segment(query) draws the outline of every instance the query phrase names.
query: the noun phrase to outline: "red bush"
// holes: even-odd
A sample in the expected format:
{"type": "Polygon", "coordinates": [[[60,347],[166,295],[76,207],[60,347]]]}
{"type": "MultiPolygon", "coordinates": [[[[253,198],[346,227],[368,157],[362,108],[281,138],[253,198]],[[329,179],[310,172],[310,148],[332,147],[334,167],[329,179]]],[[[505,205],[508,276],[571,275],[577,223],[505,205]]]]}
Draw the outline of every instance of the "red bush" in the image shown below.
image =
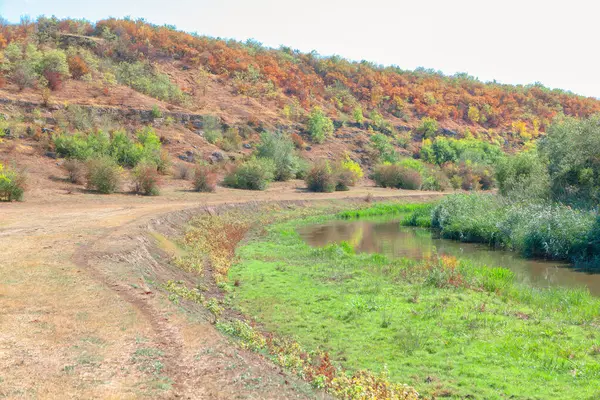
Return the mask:
{"type": "Polygon", "coordinates": [[[53,91],[59,90],[61,88],[62,84],[62,78],[59,72],[47,71],[45,72],[44,73],[44,77],[47,79],[48,83],[48,87],[53,91]]]}

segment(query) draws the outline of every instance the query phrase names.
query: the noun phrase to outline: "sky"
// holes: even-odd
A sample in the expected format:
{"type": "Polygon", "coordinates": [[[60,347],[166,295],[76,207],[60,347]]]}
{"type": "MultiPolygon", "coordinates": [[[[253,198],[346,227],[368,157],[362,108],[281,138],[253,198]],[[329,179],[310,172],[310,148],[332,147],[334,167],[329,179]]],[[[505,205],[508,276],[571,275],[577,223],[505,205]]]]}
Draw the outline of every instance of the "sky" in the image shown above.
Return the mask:
{"type": "Polygon", "coordinates": [[[600,98],[600,53],[597,17],[600,13],[600,2],[593,0],[502,0],[394,0],[304,0],[300,1],[270,0],[94,0],[0,0],[0,16],[11,22],[18,22],[22,15],[84,18],[94,21],[108,17],[122,17],[143,18],[152,23],[174,25],[181,30],[212,36],[242,40],[252,38],[270,47],[288,46],[306,52],[315,50],[322,55],[339,55],[352,60],[367,60],[386,65],[396,65],[404,69],[414,69],[420,66],[440,70],[446,74],[466,72],[483,80],[514,84],[528,84],[539,82],[549,87],[569,90],[578,94],[600,98]]]}

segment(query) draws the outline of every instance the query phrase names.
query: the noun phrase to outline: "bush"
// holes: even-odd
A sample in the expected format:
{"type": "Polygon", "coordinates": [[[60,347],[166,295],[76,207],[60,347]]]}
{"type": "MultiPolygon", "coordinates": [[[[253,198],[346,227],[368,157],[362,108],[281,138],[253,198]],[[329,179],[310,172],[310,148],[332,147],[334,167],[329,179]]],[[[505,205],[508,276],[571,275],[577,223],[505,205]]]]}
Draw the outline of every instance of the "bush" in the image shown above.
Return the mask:
{"type": "Polygon", "coordinates": [[[174,167],[173,173],[173,177],[177,179],[185,180],[190,179],[193,175],[193,171],[186,164],[182,163],[177,163],[174,167]]]}
{"type": "Polygon", "coordinates": [[[6,201],[10,202],[14,200],[17,201],[22,201],[26,184],[26,178],[24,172],[18,170],[13,168],[4,167],[0,162],[0,201],[6,201]]]}
{"type": "Polygon", "coordinates": [[[363,171],[359,163],[354,161],[346,154],[340,165],[340,173],[347,173],[348,177],[349,186],[355,186],[360,180],[364,175],[363,171]]]}
{"type": "Polygon", "coordinates": [[[133,178],[133,192],[141,194],[151,196],[159,195],[159,190],[160,178],[159,173],[155,164],[148,162],[142,162],[135,167],[132,172],[133,178]]]}
{"type": "Polygon", "coordinates": [[[87,171],[86,180],[88,189],[95,190],[104,194],[109,194],[118,190],[120,185],[121,176],[121,170],[114,160],[108,157],[90,159],[87,163],[87,171]]]}
{"type": "Polygon", "coordinates": [[[275,165],[272,160],[264,158],[252,158],[237,167],[225,177],[224,183],[228,186],[241,189],[254,190],[265,190],[268,185],[275,177],[275,165]]]}
{"type": "Polygon", "coordinates": [[[67,61],[69,70],[71,75],[74,79],[79,79],[86,75],[90,73],[90,69],[84,59],[78,55],[72,55],[74,56],[69,56],[67,61]]]}
{"type": "Polygon", "coordinates": [[[335,189],[337,191],[348,191],[350,186],[354,186],[355,177],[352,171],[346,170],[339,170],[335,176],[335,180],[336,184],[335,189]]]}
{"type": "Polygon", "coordinates": [[[412,190],[418,190],[422,184],[422,180],[419,172],[396,164],[383,164],[376,167],[374,172],[373,177],[377,185],[382,187],[397,188],[412,190]]]}
{"type": "Polygon", "coordinates": [[[85,165],[81,161],[74,159],[65,160],[63,164],[63,168],[67,171],[68,180],[72,183],[79,184],[83,183],[85,175],[85,165]]]}
{"type": "Polygon", "coordinates": [[[200,164],[195,167],[194,173],[193,184],[193,189],[198,192],[214,192],[216,188],[217,176],[212,167],[205,165],[200,164]]]}
{"type": "Polygon", "coordinates": [[[111,146],[111,140],[109,135],[101,131],[84,135],[79,133],[73,134],[61,134],[53,136],[53,142],[57,153],[64,157],[84,161],[92,157],[101,157],[109,154],[111,146]]]}
{"type": "Polygon", "coordinates": [[[157,169],[160,174],[165,175],[167,174],[172,164],[172,161],[170,155],[166,149],[161,149],[159,152],[159,156],[157,161],[156,164],[157,169]]]}
{"type": "Polygon", "coordinates": [[[448,178],[443,172],[438,169],[428,169],[421,174],[424,176],[421,189],[431,191],[444,191],[448,189],[451,184],[448,178]]]}
{"type": "Polygon", "coordinates": [[[419,126],[416,130],[416,132],[422,135],[426,138],[429,138],[435,136],[438,130],[438,124],[436,120],[430,117],[426,117],[421,120],[421,124],[419,126]]]}
{"type": "Polygon", "coordinates": [[[398,161],[398,154],[396,150],[391,142],[390,138],[383,134],[379,133],[373,134],[370,138],[370,146],[374,152],[374,158],[383,163],[394,163],[398,161]]]}
{"type": "Polygon", "coordinates": [[[186,97],[179,87],[171,81],[167,75],[161,73],[155,72],[153,67],[149,64],[139,62],[129,63],[122,62],[116,67],[116,77],[119,82],[129,86],[138,91],[160,100],[178,104],[186,102],[186,97]]]}
{"type": "Polygon", "coordinates": [[[228,128],[224,133],[219,143],[220,148],[225,151],[233,151],[241,149],[242,139],[239,134],[237,129],[233,128],[228,128]]]}
{"type": "Polygon", "coordinates": [[[332,192],[336,189],[337,183],[331,167],[327,161],[321,160],[313,165],[306,177],[305,180],[309,191],[316,192],[332,192]]]}
{"type": "Polygon", "coordinates": [[[496,178],[500,193],[505,196],[510,197],[548,198],[549,194],[549,179],[546,164],[540,160],[539,155],[535,152],[524,152],[515,155],[506,157],[500,160],[496,166],[496,178]]]}
{"type": "Polygon", "coordinates": [[[163,115],[161,110],[160,109],[157,105],[153,105],[150,112],[151,116],[151,118],[155,119],[162,118],[163,115]]]}
{"type": "Polygon", "coordinates": [[[301,150],[305,148],[306,146],[303,137],[296,133],[292,133],[290,136],[290,137],[296,148],[297,149],[301,150]]]}
{"type": "Polygon", "coordinates": [[[275,180],[280,181],[285,181],[295,178],[300,168],[300,161],[294,149],[294,144],[288,136],[280,132],[274,133],[264,132],[261,136],[261,140],[257,148],[256,156],[263,158],[271,159],[275,165],[275,180]]]}
{"type": "Polygon", "coordinates": [[[307,124],[308,126],[308,131],[310,132],[312,141],[315,143],[323,143],[327,138],[333,134],[334,130],[334,126],[332,120],[328,118],[320,107],[315,107],[309,115],[307,124]]]}

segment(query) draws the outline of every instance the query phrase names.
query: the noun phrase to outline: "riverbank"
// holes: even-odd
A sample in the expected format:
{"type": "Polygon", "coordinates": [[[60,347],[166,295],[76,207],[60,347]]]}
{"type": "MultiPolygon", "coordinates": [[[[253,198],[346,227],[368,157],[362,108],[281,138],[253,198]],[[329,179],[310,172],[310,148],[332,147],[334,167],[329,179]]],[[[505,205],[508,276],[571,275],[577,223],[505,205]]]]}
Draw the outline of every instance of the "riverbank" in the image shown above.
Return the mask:
{"type": "MultiPolygon", "coordinates": [[[[227,301],[233,308],[253,318],[263,330],[294,339],[304,348],[316,352],[327,352],[335,364],[353,371],[365,369],[378,373],[386,371],[391,381],[409,384],[426,396],[492,398],[595,398],[600,380],[600,337],[597,332],[600,301],[583,290],[533,288],[517,283],[509,270],[500,268],[483,268],[449,257],[433,257],[422,261],[389,259],[381,255],[355,254],[349,244],[332,245],[322,249],[312,248],[301,239],[296,230],[300,225],[321,222],[338,216],[306,217],[265,227],[261,235],[252,239],[237,250],[238,262],[228,270],[227,301]]],[[[410,206],[377,206],[361,211],[362,215],[386,214],[385,208],[396,218],[408,215],[410,206]]]]}

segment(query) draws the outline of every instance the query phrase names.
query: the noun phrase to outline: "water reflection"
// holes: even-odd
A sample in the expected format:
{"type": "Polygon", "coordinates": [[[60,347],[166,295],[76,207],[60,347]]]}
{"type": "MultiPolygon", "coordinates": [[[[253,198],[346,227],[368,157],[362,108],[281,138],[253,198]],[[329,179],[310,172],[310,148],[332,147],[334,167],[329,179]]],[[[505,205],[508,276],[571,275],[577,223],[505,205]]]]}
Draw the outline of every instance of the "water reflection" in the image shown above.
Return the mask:
{"type": "Polygon", "coordinates": [[[559,285],[571,287],[587,286],[592,294],[600,296],[600,275],[593,275],[569,269],[567,264],[556,262],[540,260],[529,260],[521,258],[512,252],[491,250],[483,245],[457,242],[433,237],[431,231],[419,228],[403,227],[396,221],[389,222],[359,221],[336,221],[325,224],[303,227],[299,229],[299,233],[307,243],[313,246],[320,246],[345,241],[351,244],[357,252],[380,253],[395,257],[421,258],[422,256],[436,252],[468,259],[480,265],[499,266],[509,268],[514,271],[520,280],[539,285],[559,285]]]}

